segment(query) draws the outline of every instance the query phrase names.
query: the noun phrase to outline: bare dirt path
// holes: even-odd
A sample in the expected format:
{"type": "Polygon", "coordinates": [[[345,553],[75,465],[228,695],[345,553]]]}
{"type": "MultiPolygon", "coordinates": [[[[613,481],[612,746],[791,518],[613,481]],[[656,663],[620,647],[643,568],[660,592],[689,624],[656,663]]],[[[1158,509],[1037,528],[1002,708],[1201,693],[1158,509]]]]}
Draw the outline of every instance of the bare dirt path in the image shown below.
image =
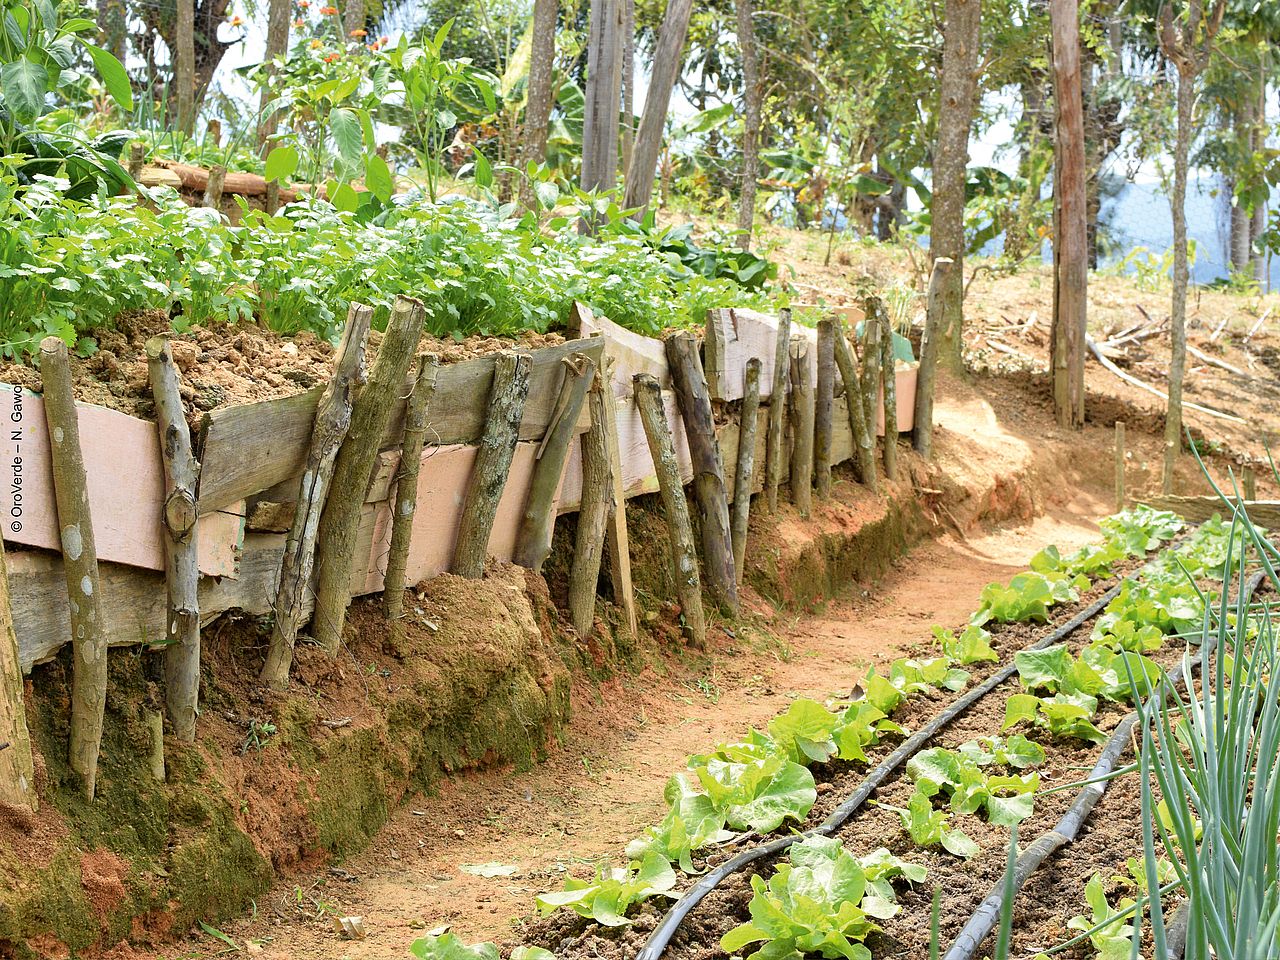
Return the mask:
{"type": "MultiPolygon", "coordinates": [[[[498,770],[455,778],[436,796],[422,798],[394,816],[372,847],[334,870],[278,887],[256,907],[256,915],[223,925],[220,930],[248,952],[271,960],[303,957],[324,960],[408,958],[412,940],[445,924],[466,941],[503,939],[517,920],[531,912],[535,893],[559,887],[566,867],[620,855],[626,843],[663,814],[662,787],[686,756],[763,724],[797,696],[828,697],[859,680],[868,663],[893,659],[907,646],[927,638],[932,623],[955,625],[969,616],[985,583],[1013,575],[1047,542],[1069,549],[1098,538],[1093,518],[1110,511],[1106,503],[1083,495],[1072,503],[1019,528],[997,530],[964,540],[949,537],[924,544],[903,561],[869,594],[835,604],[784,629],[785,646],[748,645],[660,674],[653,669],[620,678],[599,692],[583,684],[575,692],[575,716],[553,757],[525,774],[498,770]],[[363,941],[344,941],[333,931],[332,916],[361,916],[368,935],[363,941]],[[490,877],[467,871],[489,865],[490,877]]],[[[155,954],[164,958],[209,957],[228,948],[210,935],[155,954]]]]}

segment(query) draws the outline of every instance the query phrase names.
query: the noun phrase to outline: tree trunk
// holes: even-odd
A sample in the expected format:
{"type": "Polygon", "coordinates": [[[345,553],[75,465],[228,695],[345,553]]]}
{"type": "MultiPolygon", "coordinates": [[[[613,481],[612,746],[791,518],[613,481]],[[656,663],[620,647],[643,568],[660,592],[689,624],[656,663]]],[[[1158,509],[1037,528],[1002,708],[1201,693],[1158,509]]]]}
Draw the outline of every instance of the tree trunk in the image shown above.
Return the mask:
{"type": "Polygon", "coordinates": [[[704,372],[699,358],[697,341],[686,331],[680,331],[666,340],[666,352],[690,451],[693,474],[692,484],[700,515],[705,573],[709,591],[717,603],[735,617],[740,612],[734,567],[728,502],[724,478],[723,464],[715,431],[714,417],[704,372]]]}
{"type": "Polygon", "coordinates": [[[518,441],[520,425],[530,386],[531,355],[507,350],[496,355],[492,387],[489,396],[488,417],[479,445],[461,510],[462,516],[458,531],[451,572],[464,578],[479,579],[483,574],[489,540],[502,494],[506,484],[518,441]]]}
{"type": "Polygon", "coordinates": [[[107,641],[104,630],[96,548],[67,347],[59,337],[47,337],[40,345],[40,368],[46,419],[49,433],[53,479],[65,579],[69,603],[72,651],[71,723],[69,756],[71,769],[80,776],[86,798],[94,799],[107,689],[107,641]]]}
{"type": "Polygon", "coordinates": [[[1192,130],[1195,90],[1195,73],[1179,69],[1177,99],[1177,126],[1174,154],[1174,175],[1171,202],[1172,209],[1174,265],[1170,324],[1171,346],[1168,399],[1165,429],[1165,447],[1162,474],[1162,491],[1166,494],[1173,493],[1176,460],[1181,448],[1182,428],[1182,397],[1186,358],[1186,310],[1189,267],[1187,246],[1186,197],[1189,155],[1192,130]]]}
{"type": "MultiPolygon", "coordinates": [[[[1266,254],[1257,248],[1257,243],[1267,228],[1268,205],[1264,202],[1257,205],[1252,214],[1250,234],[1250,255],[1252,262],[1254,279],[1259,285],[1261,291],[1266,292],[1268,276],[1266,254]]],[[[1254,126],[1253,131],[1253,151],[1258,154],[1266,149],[1266,141],[1269,128],[1266,121],[1266,95],[1267,89],[1265,74],[1260,83],[1256,102],[1253,109],[1254,126]]]]}
{"type": "MultiPolygon", "coordinates": [[[[550,116],[553,103],[553,71],[555,55],[555,33],[559,9],[559,0],[535,0],[534,7],[527,99],[523,132],[522,167],[543,162],[545,158],[550,116]]],[[[520,203],[525,210],[537,208],[536,197],[527,175],[521,180],[520,203]]]]}
{"type": "Polygon", "coordinates": [[[0,803],[22,806],[35,811],[38,805],[38,797],[35,789],[33,757],[24,704],[24,688],[11,606],[3,541],[0,537],[0,742],[6,745],[0,752],[0,803]]]}
{"type": "Polygon", "coordinates": [[[421,301],[398,295],[369,377],[353,404],[349,426],[335,460],[329,494],[321,514],[317,536],[316,595],[311,634],[329,657],[336,657],[341,645],[346,612],[350,597],[351,570],[360,516],[377,458],[377,453],[394,404],[401,398],[410,362],[421,337],[425,314],[421,301]]]}
{"type": "Polygon", "coordinates": [[[584,191],[609,191],[616,187],[621,79],[620,41],[622,13],[622,0],[591,0],[591,15],[588,42],[588,61],[585,97],[581,184],[584,191]]]}
{"type": "Polygon", "coordinates": [[[669,424],[665,415],[660,385],[651,374],[637,374],[633,379],[636,404],[654,465],[668,526],[671,568],[686,629],[693,644],[699,647],[705,646],[706,628],[701,589],[701,581],[693,538],[691,522],[669,424]]]}
{"type": "Polygon", "coordinates": [[[642,218],[650,200],[672,92],[683,64],[685,43],[692,7],[692,0],[669,0],[657,41],[644,111],[636,137],[632,161],[626,175],[624,207],[639,208],[638,216],[642,218]]]}
{"type": "MultiPolygon", "coordinates": [[[[263,58],[264,68],[268,79],[277,72],[273,61],[287,56],[291,8],[291,0],[269,0],[266,42],[263,58]]],[[[273,96],[269,83],[264,81],[259,100],[258,135],[259,151],[264,158],[268,151],[270,139],[277,129],[277,110],[267,113],[266,109],[273,96]]]]}
{"type": "Polygon", "coordinates": [[[758,170],[758,144],[762,110],[762,91],[760,87],[758,57],[753,20],[753,0],[736,0],[737,34],[742,61],[744,93],[744,124],[742,144],[742,176],[738,209],[737,226],[741,234],[740,243],[745,250],[750,248],[753,227],[758,170]]]}
{"type": "Polygon", "coordinates": [[[955,370],[961,370],[963,324],[963,258],[965,250],[964,215],[969,136],[976,107],[981,17],[981,0],[946,0],[937,130],[932,169],[933,179],[931,210],[930,256],[933,260],[944,256],[955,262],[955,269],[943,275],[941,342],[940,359],[955,370]]]}
{"type": "Polygon", "coordinates": [[[365,0],[345,0],[342,9],[342,24],[344,32],[344,39],[351,38],[352,32],[365,29],[366,13],[365,0]]]}
{"type": "Polygon", "coordinates": [[[284,690],[287,686],[294,648],[304,613],[304,605],[312,586],[312,577],[320,520],[327,500],[337,455],[350,427],[353,397],[362,378],[365,348],[373,312],[371,308],[353,302],[350,306],[342,338],[335,355],[333,375],[319,399],[290,530],[286,537],[274,607],[275,615],[266,659],[259,678],[273,690],[284,690]]]}
{"type": "Polygon", "coordinates": [[[624,179],[633,155],[636,130],[635,113],[635,0],[623,0],[622,47],[622,151],[620,168],[624,179]]]}
{"type": "Polygon", "coordinates": [[[1078,0],[1050,0],[1055,90],[1055,159],[1054,198],[1055,202],[1054,311],[1051,340],[1054,409],[1058,424],[1063,427],[1082,427],[1084,422],[1084,374],[1088,263],[1086,186],[1085,181],[1085,145],[1081,77],[1078,0]]]}
{"type": "Polygon", "coordinates": [[[165,663],[165,702],[176,737],[186,742],[195,741],[200,672],[200,621],[198,597],[199,580],[196,495],[200,465],[193,455],[191,438],[182,403],[178,370],[167,337],[154,337],[146,345],[149,374],[156,410],[166,487],[163,521],[165,532],[165,565],[168,606],[165,663]]]}
{"type": "Polygon", "coordinates": [[[195,119],[195,92],[196,86],[195,63],[195,0],[176,0],[176,20],[174,36],[176,48],[173,53],[173,65],[178,131],[189,135],[193,132],[195,119]]]}

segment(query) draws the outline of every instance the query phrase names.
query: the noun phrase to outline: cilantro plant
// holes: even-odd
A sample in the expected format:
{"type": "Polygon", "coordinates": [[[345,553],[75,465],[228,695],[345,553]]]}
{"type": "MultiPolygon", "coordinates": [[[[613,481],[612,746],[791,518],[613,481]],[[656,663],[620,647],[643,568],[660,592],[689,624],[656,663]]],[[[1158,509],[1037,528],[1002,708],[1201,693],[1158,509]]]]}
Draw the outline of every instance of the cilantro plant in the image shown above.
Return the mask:
{"type": "Polygon", "coordinates": [[[780,865],[767,882],[759,875],[752,877],[753,896],[748,907],[751,920],[728,931],[719,944],[730,955],[760,944],[751,954],[763,958],[814,955],[834,960],[871,960],[871,953],[862,941],[879,928],[875,920],[889,918],[899,911],[888,881],[894,874],[915,883],[925,880],[925,868],[889,857],[886,851],[877,851],[861,861],[845,850],[840,840],[814,836],[790,847],[789,862],[780,865]]]}

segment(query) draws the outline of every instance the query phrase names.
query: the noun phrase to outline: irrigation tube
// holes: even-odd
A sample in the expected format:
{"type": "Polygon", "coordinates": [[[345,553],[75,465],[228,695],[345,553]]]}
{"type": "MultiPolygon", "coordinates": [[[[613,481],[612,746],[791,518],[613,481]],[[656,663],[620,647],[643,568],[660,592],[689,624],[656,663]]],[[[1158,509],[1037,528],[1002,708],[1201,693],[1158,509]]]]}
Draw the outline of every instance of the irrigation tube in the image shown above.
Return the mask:
{"type": "MultiPolygon", "coordinates": [[[[637,955],[637,960],[659,960],[682,921],[705,897],[729,876],[751,863],[784,851],[793,844],[814,836],[829,836],[837,832],[883,782],[904,762],[922,748],[941,730],[981,698],[1014,675],[1017,664],[1012,661],[952,703],[901,744],[873,770],[843,802],[819,825],[801,833],[780,837],[743,851],[703,876],[670,908],[637,955]]],[[[1038,650],[1060,641],[1097,615],[1117,595],[1128,578],[1124,578],[1104,594],[1063,624],[1023,650],[1038,650]]]]}
{"type": "MultiPolygon", "coordinates": [[[[1014,866],[1014,881],[1012,894],[1015,898],[1032,874],[1057,850],[1074,841],[1081,827],[1112,782],[1108,777],[1120,755],[1129,744],[1133,729],[1137,725],[1139,717],[1136,709],[1121,721],[1103,748],[1094,767],[1086,779],[1090,782],[1081,790],[1073,804],[1053,828],[1042,835],[1019,855],[1014,866]]],[[[998,924],[1004,902],[1005,882],[1002,878],[977,908],[944,956],[943,960],[971,960],[987,937],[998,924]]],[[[1216,635],[1186,665],[1193,669],[1212,653],[1216,645],[1216,635]]],[[[1256,572],[1245,585],[1246,598],[1253,595],[1264,575],[1256,572]]],[[[1173,687],[1183,681],[1183,662],[1166,674],[1173,687]]]]}

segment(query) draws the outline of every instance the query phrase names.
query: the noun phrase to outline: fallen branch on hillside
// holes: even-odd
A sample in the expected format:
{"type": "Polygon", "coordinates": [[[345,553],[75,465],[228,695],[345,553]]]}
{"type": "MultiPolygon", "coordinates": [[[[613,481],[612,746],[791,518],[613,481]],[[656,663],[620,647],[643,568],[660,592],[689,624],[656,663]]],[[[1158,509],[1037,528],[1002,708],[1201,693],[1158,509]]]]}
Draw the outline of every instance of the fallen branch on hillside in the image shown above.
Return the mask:
{"type": "MultiPolygon", "coordinates": [[[[1086,344],[1102,366],[1119,378],[1128,383],[1152,394],[1167,402],[1168,398],[1165,392],[1123,371],[1102,353],[1097,343],[1090,337],[1086,335],[1086,344]]],[[[1183,401],[1184,408],[1207,415],[1239,423],[1247,423],[1245,419],[1235,415],[1203,406],[1187,401],[1183,401]]]]}
{"type": "Polygon", "coordinates": [[[1187,351],[1191,354],[1204,362],[1241,377],[1249,377],[1249,373],[1222,360],[1205,353],[1189,343],[1187,345],[1187,351]]]}

